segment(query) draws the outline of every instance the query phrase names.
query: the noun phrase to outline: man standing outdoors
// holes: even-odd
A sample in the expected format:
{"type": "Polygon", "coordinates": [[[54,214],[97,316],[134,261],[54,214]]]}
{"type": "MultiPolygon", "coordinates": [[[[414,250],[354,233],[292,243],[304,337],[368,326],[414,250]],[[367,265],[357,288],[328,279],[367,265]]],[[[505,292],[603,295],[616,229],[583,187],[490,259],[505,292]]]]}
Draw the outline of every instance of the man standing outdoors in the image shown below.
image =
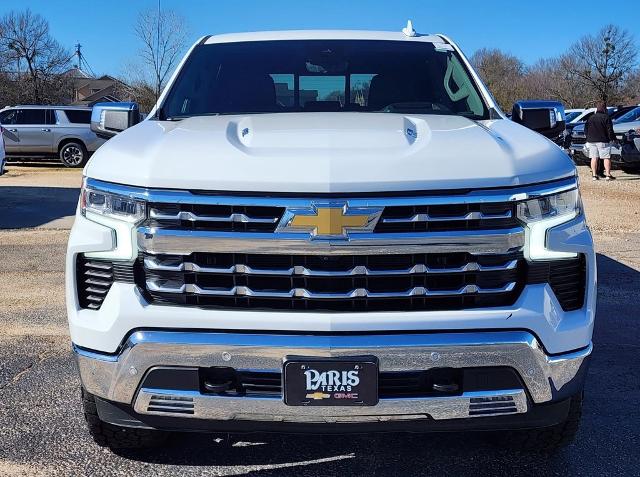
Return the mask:
{"type": "Polygon", "coordinates": [[[611,145],[616,139],[613,128],[612,121],[608,115],[606,105],[602,100],[597,103],[596,113],[591,116],[587,121],[585,127],[586,140],[589,144],[589,157],[591,161],[591,167],[593,180],[599,180],[597,173],[599,159],[604,160],[605,176],[605,180],[612,180],[616,178],[611,175],[611,162],[610,157],[611,145]]]}

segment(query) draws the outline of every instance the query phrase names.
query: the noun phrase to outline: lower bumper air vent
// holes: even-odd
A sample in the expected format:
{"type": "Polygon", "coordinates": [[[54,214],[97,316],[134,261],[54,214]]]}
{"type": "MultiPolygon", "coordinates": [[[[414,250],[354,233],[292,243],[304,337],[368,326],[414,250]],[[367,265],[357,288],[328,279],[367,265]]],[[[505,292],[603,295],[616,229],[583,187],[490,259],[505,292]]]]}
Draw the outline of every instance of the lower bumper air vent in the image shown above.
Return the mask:
{"type": "Polygon", "coordinates": [[[512,396],[495,396],[497,397],[477,398],[470,398],[469,415],[472,416],[477,416],[518,413],[518,410],[516,404],[512,396]]]}
{"type": "Polygon", "coordinates": [[[147,408],[147,412],[155,412],[179,414],[194,414],[194,405],[193,399],[194,398],[168,395],[152,395],[147,408]]]}

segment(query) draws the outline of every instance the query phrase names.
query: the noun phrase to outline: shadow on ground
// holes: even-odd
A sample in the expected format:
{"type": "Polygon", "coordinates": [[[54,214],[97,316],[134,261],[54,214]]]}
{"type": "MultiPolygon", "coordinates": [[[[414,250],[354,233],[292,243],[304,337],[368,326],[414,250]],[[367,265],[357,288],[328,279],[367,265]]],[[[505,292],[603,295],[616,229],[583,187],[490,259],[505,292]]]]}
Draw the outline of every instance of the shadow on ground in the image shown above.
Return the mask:
{"type": "MultiPolygon", "coordinates": [[[[3,186],[0,181],[0,229],[12,229],[36,227],[51,223],[55,220],[74,216],[79,196],[80,188],[3,186]]],[[[71,218],[60,224],[60,228],[70,228],[71,218]]]]}
{"type": "Polygon", "coordinates": [[[36,169],[39,168],[58,168],[62,170],[69,169],[62,164],[58,158],[46,158],[23,158],[25,159],[8,158],[6,164],[9,167],[13,166],[28,167],[36,169]]]}

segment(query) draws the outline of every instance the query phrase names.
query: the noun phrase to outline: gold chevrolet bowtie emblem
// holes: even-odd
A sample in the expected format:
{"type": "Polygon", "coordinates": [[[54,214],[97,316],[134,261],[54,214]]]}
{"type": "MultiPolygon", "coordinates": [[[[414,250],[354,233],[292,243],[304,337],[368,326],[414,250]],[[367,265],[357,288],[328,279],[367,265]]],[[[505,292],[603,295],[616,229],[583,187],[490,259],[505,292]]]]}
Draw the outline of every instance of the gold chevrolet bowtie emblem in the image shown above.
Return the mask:
{"type": "Polygon", "coordinates": [[[290,223],[290,227],[314,228],[317,235],[342,235],[344,228],[350,227],[361,228],[367,224],[370,215],[344,215],[344,210],[341,208],[319,208],[316,215],[296,215],[290,223]]]}
{"type": "Polygon", "coordinates": [[[312,237],[347,238],[349,232],[369,232],[373,230],[382,212],[382,208],[349,208],[345,203],[331,204],[313,204],[307,209],[288,209],[277,231],[282,232],[305,232],[310,233],[312,237]]]}
{"type": "Polygon", "coordinates": [[[313,392],[315,393],[310,393],[305,396],[307,399],[320,400],[330,398],[330,396],[331,395],[320,392],[313,392]]]}

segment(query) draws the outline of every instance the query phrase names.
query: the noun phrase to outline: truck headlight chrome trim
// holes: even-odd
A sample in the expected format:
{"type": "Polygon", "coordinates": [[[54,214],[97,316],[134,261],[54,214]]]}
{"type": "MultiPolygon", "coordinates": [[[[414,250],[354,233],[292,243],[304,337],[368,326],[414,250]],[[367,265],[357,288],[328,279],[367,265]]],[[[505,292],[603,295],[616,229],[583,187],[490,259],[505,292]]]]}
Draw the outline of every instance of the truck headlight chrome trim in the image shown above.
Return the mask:
{"type": "Polygon", "coordinates": [[[137,257],[136,226],[146,218],[147,214],[146,203],[142,200],[119,194],[115,194],[101,189],[90,187],[84,178],[80,198],[80,213],[87,219],[112,229],[113,233],[114,248],[106,251],[86,252],[85,256],[89,258],[95,258],[117,260],[133,260],[137,257]]]}
{"type": "Polygon", "coordinates": [[[525,256],[530,260],[544,260],[576,257],[578,253],[554,251],[547,249],[546,244],[547,231],[551,228],[574,219],[582,213],[582,206],[578,188],[555,194],[537,197],[517,203],[517,217],[525,226],[527,246],[525,248],[525,256]]]}
{"type": "Polygon", "coordinates": [[[87,185],[85,179],[81,192],[81,211],[84,216],[89,212],[136,224],[140,222],[146,218],[146,204],[142,201],[92,188],[87,185]]]}

